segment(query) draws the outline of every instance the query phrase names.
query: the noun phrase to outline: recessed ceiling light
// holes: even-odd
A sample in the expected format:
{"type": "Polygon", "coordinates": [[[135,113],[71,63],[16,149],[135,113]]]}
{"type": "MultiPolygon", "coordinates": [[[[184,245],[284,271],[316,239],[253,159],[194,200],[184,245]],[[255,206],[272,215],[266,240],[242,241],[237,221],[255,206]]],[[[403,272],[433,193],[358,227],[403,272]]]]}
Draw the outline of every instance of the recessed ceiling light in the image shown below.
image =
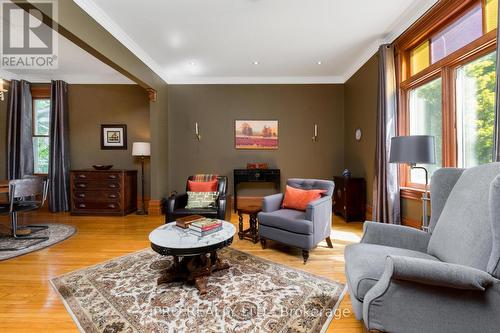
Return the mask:
{"type": "Polygon", "coordinates": [[[254,65],[258,65],[260,63],[258,61],[254,61],[253,63],[254,65]]]}
{"type": "Polygon", "coordinates": [[[318,61],[317,64],[320,65],[322,64],[322,61],[318,61]]]}

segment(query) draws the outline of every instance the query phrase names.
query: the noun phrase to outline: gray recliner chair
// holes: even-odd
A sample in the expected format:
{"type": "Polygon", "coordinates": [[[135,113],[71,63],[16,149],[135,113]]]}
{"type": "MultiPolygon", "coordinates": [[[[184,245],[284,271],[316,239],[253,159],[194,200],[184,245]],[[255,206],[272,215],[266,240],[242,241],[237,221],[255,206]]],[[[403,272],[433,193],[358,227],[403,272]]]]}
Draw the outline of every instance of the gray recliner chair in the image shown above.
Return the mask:
{"type": "Polygon", "coordinates": [[[366,327],[373,331],[410,333],[415,332],[437,333],[450,332],[500,332],[500,163],[492,163],[468,169],[440,169],[434,173],[431,183],[431,198],[432,214],[430,226],[430,234],[408,227],[369,222],[364,224],[364,234],[360,244],[346,246],[345,253],[347,281],[355,314],[358,319],[363,319],[366,327]]]}
{"type": "Polygon", "coordinates": [[[296,188],[308,190],[313,189],[318,189],[326,191],[321,198],[308,204],[306,211],[301,211],[281,208],[284,195],[281,193],[265,197],[263,200],[263,205],[262,212],[258,213],[259,231],[259,236],[263,248],[266,248],[266,240],[273,240],[288,245],[302,249],[302,253],[305,265],[309,257],[309,251],[325,238],[329,247],[333,247],[330,239],[332,210],[332,196],[334,189],[334,181],[309,179],[299,179],[295,178],[287,180],[287,185],[296,188]]]}

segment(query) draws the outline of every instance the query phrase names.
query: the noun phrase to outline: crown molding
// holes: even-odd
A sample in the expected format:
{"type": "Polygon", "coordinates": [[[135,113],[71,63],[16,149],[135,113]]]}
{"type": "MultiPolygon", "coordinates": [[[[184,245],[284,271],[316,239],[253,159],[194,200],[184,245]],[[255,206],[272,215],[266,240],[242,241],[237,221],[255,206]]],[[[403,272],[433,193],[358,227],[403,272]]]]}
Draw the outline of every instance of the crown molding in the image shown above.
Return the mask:
{"type": "Polygon", "coordinates": [[[284,77],[176,77],[170,77],[169,84],[181,85],[196,84],[340,84],[344,83],[343,77],[337,76],[327,76],[305,77],[288,77],[282,76],[284,77]]]}
{"type": "Polygon", "coordinates": [[[73,0],[78,6],[95,20],[99,24],[103,27],[115,38],[128,49],[154,72],[166,82],[168,82],[166,77],[160,65],[153,60],[138,44],[123,31],[123,29],[110,18],[93,0],[73,0]]]}
{"type": "Polygon", "coordinates": [[[153,71],[169,84],[339,84],[343,84],[350,78],[377,52],[378,48],[381,44],[391,43],[422,16],[426,12],[440,0],[424,0],[418,1],[411,5],[388,30],[389,31],[383,38],[373,41],[357,59],[353,60],[353,64],[340,76],[292,77],[179,77],[171,77],[139,46],[92,0],[73,0],[74,2],[109,32],[119,41],[149,67],[153,71]]]}
{"type": "Polygon", "coordinates": [[[348,81],[377,51],[380,45],[385,44],[390,44],[427,12],[430,8],[436,4],[439,0],[424,0],[415,3],[406,10],[392,26],[388,29],[389,33],[385,37],[372,42],[366,49],[357,59],[352,66],[349,67],[343,75],[344,83],[348,81]]]}

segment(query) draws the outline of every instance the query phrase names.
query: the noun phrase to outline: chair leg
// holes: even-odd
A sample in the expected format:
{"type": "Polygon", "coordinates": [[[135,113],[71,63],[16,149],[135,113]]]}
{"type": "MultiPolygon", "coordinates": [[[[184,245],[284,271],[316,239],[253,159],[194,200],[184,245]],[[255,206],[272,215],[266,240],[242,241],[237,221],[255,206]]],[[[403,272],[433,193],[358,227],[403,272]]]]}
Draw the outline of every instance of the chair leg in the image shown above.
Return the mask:
{"type": "Polygon", "coordinates": [[[262,237],[260,237],[260,241],[261,243],[262,249],[266,249],[267,246],[266,239],[262,237]]]}
{"type": "Polygon", "coordinates": [[[304,263],[305,265],[309,257],[309,251],[307,250],[302,250],[302,254],[304,261],[304,263]]]}
{"type": "Polygon", "coordinates": [[[4,248],[0,249],[0,252],[7,251],[16,251],[23,250],[48,240],[50,238],[48,237],[26,237],[17,235],[18,225],[17,220],[18,216],[17,212],[15,212],[11,214],[11,219],[12,237],[16,240],[37,240],[37,241],[21,247],[9,248],[4,248]]]}
{"type": "Polygon", "coordinates": [[[326,241],[329,248],[333,248],[333,246],[332,242],[330,238],[330,236],[328,236],[327,238],[326,236],[326,241]]]}

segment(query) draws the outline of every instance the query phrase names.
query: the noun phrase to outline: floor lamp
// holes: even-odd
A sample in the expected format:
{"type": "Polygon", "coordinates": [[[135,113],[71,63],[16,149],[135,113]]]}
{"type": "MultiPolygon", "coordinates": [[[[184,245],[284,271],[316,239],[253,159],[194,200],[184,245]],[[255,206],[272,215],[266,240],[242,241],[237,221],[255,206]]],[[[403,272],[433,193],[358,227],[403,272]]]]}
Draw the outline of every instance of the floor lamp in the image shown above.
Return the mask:
{"type": "Polygon", "coordinates": [[[146,215],[147,213],[145,208],[144,185],[144,167],[145,159],[150,156],[150,142],[133,142],[132,156],[140,157],[141,161],[141,202],[142,208],[137,211],[136,215],[146,215]]]}
{"type": "Polygon", "coordinates": [[[428,196],[428,170],[424,167],[416,165],[419,164],[436,164],[435,149],[435,140],[434,136],[418,135],[412,136],[404,136],[392,137],[391,142],[390,157],[389,162],[391,163],[408,164],[411,169],[417,169],[424,170],[425,174],[425,190],[422,196],[422,212],[423,216],[422,221],[422,230],[428,232],[429,223],[428,220],[427,207],[430,200],[428,196]]]}

